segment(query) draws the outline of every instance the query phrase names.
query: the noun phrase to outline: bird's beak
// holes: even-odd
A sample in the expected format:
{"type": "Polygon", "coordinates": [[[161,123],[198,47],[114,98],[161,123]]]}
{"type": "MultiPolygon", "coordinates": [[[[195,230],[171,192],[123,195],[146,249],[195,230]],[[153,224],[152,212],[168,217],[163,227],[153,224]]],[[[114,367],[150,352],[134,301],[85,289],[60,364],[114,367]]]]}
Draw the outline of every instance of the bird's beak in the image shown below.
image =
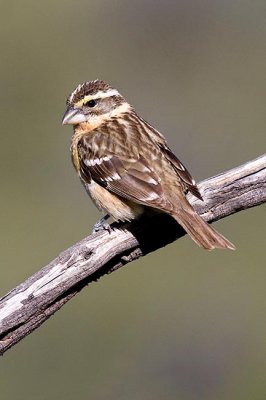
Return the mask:
{"type": "Polygon", "coordinates": [[[86,118],[82,111],[79,109],[75,109],[71,107],[68,107],[65,112],[62,119],[62,125],[76,125],[82,122],[86,122],[86,118]]]}

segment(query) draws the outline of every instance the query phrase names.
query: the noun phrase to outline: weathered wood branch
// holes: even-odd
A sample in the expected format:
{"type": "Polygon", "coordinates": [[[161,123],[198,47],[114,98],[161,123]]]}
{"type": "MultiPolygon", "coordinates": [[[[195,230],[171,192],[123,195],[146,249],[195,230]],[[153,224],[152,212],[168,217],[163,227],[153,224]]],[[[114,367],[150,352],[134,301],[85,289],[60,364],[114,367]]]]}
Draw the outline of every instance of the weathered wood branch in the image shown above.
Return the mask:
{"type": "MultiPolygon", "coordinates": [[[[0,300],[0,355],[38,327],[77,293],[88,284],[136,259],[164,246],[186,234],[172,218],[164,214],[159,214],[153,217],[145,218],[131,224],[117,226],[111,233],[105,232],[89,236],[63,252],[54,260],[17,287],[12,290],[0,300]]],[[[204,203],[190,196],[190,200],[193,205],[206,221],[212,222],[230,215],[244,209],[256,206],[266,201],[266,154],[245,164],[199,183],[199,187],[204,199],[204,203]]]]}

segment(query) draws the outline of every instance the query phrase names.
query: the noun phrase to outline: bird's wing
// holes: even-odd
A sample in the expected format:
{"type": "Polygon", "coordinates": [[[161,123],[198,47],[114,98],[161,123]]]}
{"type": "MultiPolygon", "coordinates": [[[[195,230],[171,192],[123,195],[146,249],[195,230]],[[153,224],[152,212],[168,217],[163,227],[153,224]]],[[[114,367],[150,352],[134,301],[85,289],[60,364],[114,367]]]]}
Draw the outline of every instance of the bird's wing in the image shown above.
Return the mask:
{"type": "Polygon", "coordinates": [[[134,155],[124,148],[119,154],[115,154],[110,147],[106,148],[104,143],[105,137],[101,137],[101,149],[93,143],[93,138],[90,138],[89,143],[81,139],[79,144],[80,166],[80,172],[83,179],[88,182],[92,179],[105,188],[119,196],[138,203],[170,212],[173,206],[166,197],[163,191],[160,178],[141,154],[134,152],[134,155]],[[106,152],[101,151],[105,146],[106,152]]]}
{"type": "Polygon", "coordinates": [[[185,191],[189,191],[195,196],[201,200],[203,200],[195,181],[190,174],[186,168],[176,156],[172,152],[168,146],[165,137],[157,130],[146,121],[142,118],[139,118],[146,127],[150,138],[154,143],[161,150],[165,157],[170,163],[174,169],[176,173],[180,179],[185,190],[185,191]]]}
{"type": "Polygon", "coordinates": [[[195,181],[190,174],[186,168],[182,163],[172,152],[169,148],[166,143],[164,144],[160,144],[159,146],[161,150],[164,154],[167,160],[170,162],[185,188],[195,196],[201,200],[203,200],[195,181]]]}

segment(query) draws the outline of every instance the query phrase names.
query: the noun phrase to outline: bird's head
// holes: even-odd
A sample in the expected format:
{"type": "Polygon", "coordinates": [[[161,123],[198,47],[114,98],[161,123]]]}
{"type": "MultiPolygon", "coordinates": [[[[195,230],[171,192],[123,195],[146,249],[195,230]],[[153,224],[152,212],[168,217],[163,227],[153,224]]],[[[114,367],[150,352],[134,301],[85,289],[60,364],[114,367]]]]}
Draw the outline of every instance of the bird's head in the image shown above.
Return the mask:
{"type": "Polygon", "coordinates": [[[102,80],[94,80],[79,85],[70,95],[67,100],[67,107],[62,120],[62,125],[72,125],[76,126],[81,124],[84,125],[91,130],[103,124],[107,120],[113,117],[118,117],[123,114],[130,111],[131,107],[120,93],[102,80]]]}

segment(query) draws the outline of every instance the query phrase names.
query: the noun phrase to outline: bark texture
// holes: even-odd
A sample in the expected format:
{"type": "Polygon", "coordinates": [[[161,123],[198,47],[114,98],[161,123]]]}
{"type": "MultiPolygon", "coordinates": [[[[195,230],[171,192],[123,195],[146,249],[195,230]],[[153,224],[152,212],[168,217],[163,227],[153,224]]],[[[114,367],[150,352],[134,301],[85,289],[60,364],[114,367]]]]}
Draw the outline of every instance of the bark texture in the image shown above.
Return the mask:
{"type": "MultiPolygon", "coordinates": [[[[39,326],[83,288],[105,274],[110,273],[138,258],[167,245],[185,234],[181,227],[170,217],[164,214],[159,214],[153,217],[145,218],[133,223],[121,225],[113,224],[115,229],[110,233],[102,232],[87,237],[63,252],[58,257],[0,299],[0,354],[2,354],[39,326]]],[[[199,214],[210,223],[245,209],[260,205],[266,201],[266,154],[256,159],[231,170],[203,181],[198,185],[205,202],[201,202],[191,195],[189,199],[199,214]]]]}

